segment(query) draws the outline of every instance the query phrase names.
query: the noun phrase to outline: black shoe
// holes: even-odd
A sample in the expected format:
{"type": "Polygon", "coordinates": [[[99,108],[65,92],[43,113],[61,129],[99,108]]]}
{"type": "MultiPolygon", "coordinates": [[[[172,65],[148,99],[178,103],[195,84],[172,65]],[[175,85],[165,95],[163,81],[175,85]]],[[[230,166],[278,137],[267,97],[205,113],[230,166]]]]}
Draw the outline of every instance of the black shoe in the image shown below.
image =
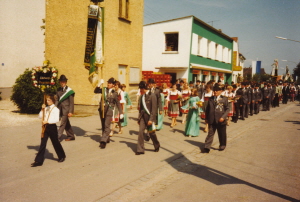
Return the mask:
{"type": "Polygon", "coordinates": [[[250,116],[253,116],[253,114],[250,114],[250,116]]]}
{"type": "Polygon", "coordinates": [[[107,142],[108,143],[110,143],[110,137],[108,137],[107,142]]]}
{"type": "Polygon", "coordinates": [[[135,155],[139,155],[144,154],[144,152],[136,152],[135,155]]]}
{"type": "Polygon", "coordinates": [[[159,148],[161,147],[159,147],[155,149],[154,152],[159,152],[159,148]]]}
{"type": "Polygon", "coordinates": [[[65,139],[65,141],[72,141],[76,139],[74,138],[69,138],[65,139]]]}
{"type": "Polygon", "coordinates": [[[203,148],[205,149],[201,152],[204,153],[209,153],[210,151],[211,150],[207,148],[203,148]]]}
{"type": "Polygon", "coordinates": [[[100,148],[103,149],[106,147],[106,142],[100,142],[100,148]]]}
{"type": "Polygon", "coordinates": [[[245,120],[245,118],[241,118],[241,120],[245,120]]]}
{"type": "Polygon", "coordinates": [[[65,156],[64,158],[61,158],[57,161],[60,163],[65,161],[65,156]]]}
{"type": "Polygon", "coordinates": [[[43,164],[44,163],[35,162],[31,164],[31,168],[32,167],[42,166],[43,164]]]}

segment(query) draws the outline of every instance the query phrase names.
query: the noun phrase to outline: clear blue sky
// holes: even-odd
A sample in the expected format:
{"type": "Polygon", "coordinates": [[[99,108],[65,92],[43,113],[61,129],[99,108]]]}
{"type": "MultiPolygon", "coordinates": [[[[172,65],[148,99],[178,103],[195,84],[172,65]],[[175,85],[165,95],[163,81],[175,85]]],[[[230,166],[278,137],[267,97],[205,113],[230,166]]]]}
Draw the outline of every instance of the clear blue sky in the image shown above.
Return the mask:
{"type": "Polygon", "coordinates": [[[246,58],[245,67],[249,67],[253,60],[262,60],[262,67],[266,69],[266,73],[270,73],[274,59],[278,59],[279,63],[279,75],[284,72],[283,68],[288,64],[290,71],[296,66],[293,62],[300,63],[300,43],[287,40],[278,39],[274,37],[277,36],[300,41],[300,0],[144,0],[144,24],[193,15],[216,28],[221,29],[226,35],[239,38],[239,45],[240,51],[246,58]],[[292,62],[287,62],[281,60],[287,60],[292,62]]]}

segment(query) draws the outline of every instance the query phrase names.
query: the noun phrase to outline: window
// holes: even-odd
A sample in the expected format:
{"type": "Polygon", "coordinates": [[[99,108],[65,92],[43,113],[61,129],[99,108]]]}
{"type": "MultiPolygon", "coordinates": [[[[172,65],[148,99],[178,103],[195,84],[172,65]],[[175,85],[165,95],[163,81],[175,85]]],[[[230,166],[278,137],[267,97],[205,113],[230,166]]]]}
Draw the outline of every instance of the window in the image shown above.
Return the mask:
{"type": "Polygon", "coordinates": [[[212,41],[208,40],[207,45],[207,57],[210,58],[211,56],[211,52],[210,54],[211,51],[210,46],[211,42],[212,41]]]}
{"type": "Polygon", "coordinates": [[[140,68],[136,67],[130,67],[130,78],[129,76],[130,81],[128,81],[132,84],[133,83],[139,83],[140,81],[140,68]]]}
{"type": "Polygon", "coordinates": [[[166,34],[165,35],[165,51],[178,51],[178,33],[168,33],[166,34]]]}
{"type": "Polygon", "coordinates": [[[119,0],[119,18],[122,19],[129,20],[129,0],[119,0]]]}
{"type": "Polygon", "coordinates": [[[197,54],[200,55],[201,55],[201,45],[202,45],[201,41],[203,37],[199,36],[198,37],[198,47],[197,54]]]}
{"type": "Polygon", "coordinates": [[[215,44],[215,59],[218,60],[219,59],[218,56],[218,44],[215,44]]]}

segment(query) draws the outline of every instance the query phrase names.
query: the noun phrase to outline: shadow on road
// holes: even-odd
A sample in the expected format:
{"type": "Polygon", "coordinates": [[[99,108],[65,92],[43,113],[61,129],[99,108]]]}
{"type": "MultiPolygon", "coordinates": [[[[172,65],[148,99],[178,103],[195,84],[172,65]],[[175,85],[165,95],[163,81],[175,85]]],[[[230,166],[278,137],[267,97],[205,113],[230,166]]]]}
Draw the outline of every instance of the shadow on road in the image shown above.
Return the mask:
{"type": "Polygon", "coordinates": [[[292,122],[294,124],[300,124],[300,121],[284,121],[287,122],[292,122]]]}
{"type": "MultiPolygon", "coordinates": [[[[240,184],[248,186],[258,190],[278,197],[288,201],[299,201],[296,199],[291,197],[271,190],[254,184],[235,177],[227,174],[218,170],[205,166],[193,163],[188,159],[181,153],[177,154],[174,154],[174,156],[182,156],[181,158],[171,162],[170,165],[180,172],[186,173],[190,175],[193,175],[197,177],[210,182],[216,185],[238,184],[240,184]],[[180,162],[182,162],[181,164],[180,166],[180,162]]],[[[166,158],[166,162],[170,162],[168,158],[167,160],[166,158]]],[[[191,142],[191,144],[196,144],[193,142],[191,142]]],[[[175,157],[169,157],[171,158],[169,159],[174,158],[175,157]]]]}
{"type": "MultiPolygon", "coordinates": [[[[45,159],[55,160],[55,161],[58,159],[54,158],[54,155],[47,150],[49,149],[45,149],[45,156],[44,154],[45,159]]],[[[38,145],[36,146],[27,146],[28,149],[32,149],[37,151],[38,152],[39,151],[39,147],[41,146],[38,145]]]]}

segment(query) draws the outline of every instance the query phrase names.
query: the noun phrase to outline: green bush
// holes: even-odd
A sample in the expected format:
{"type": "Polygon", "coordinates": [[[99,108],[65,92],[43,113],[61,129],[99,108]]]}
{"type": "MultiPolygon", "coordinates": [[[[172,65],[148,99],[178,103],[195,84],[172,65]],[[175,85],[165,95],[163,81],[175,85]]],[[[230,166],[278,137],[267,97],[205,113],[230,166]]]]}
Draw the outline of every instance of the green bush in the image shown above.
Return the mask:
{"type": "Polygon", "coordinates": [[[33,85],[32,76],[32,71],[28,69],[26,69],[24,73],[19,76],[16,80],[15,85],[14,83],[12,94],[10,98],[13,103],[18,107],[21,113],[25,113],[32,114],[38,113],[41,109],[41,105],[43,104],[44,93],[47,94],[55,94],[59,85],[58,81],[57,83],[57,78],[54,79],[55,83],[54,85],[49,88],[45,88],[43,93],[40,88],[36,87],[33,85]]]}

